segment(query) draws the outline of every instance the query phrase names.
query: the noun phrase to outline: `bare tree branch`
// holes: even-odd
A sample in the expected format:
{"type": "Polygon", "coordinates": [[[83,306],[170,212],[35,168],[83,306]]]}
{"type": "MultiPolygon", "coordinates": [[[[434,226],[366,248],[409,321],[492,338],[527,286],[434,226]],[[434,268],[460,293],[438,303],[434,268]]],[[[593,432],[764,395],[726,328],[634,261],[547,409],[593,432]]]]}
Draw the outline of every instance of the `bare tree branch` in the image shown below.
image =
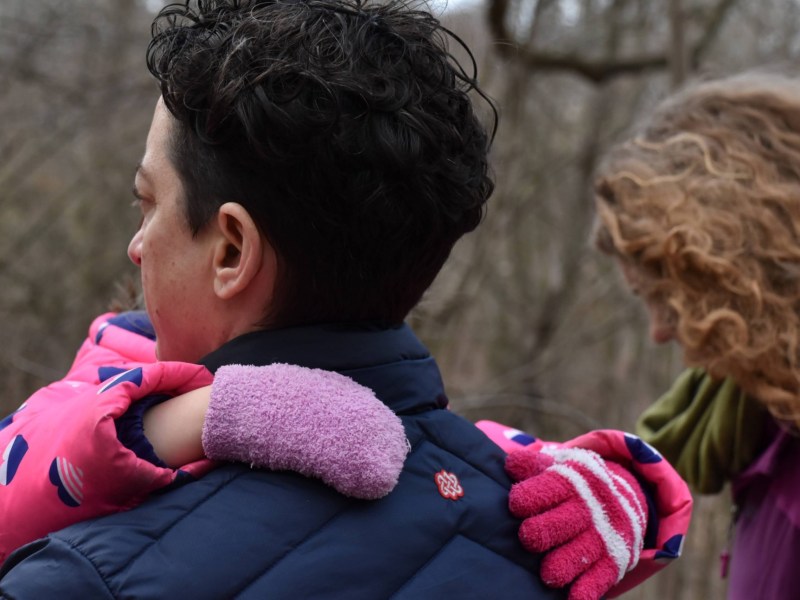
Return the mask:
{"type": "Polygon", "coordinates": [[[671,84],[673,88],[678,88],[685,80],[689,69],[688,62],[688,57],[686,51],[683,6],[682,0],[669,0],[669,12],[670,32],[671,42],[669,50],[669,63],[671,84]]]}
{"type": "Polygon", "coordinates": [[[699,64],[702,58],[716,37],[730,11],[736,4],[738,0],[720,0],[712,10],[706,22],[703,35],[691,50],[691,64],[692,68],[696,68],[699,64]]]}
{"type": "MultiPolygon", "coordinates": [[[[502,56],[512,58],[531,70],[542,71],[565,71],[572,72],[596,84],[601,83],[622,75],[644,73],[649,71],[666,69],[670,64],[668,51],[634,57],[616,57],[612,59],[591,59],[576,53],[561,53],[535,49],[525,46],[514,40],[506,24],[510,0],[491,0],[488,5],[487,18],[490,30],[495,40],[495,50],[502,56]]],[[[692,47],[690,53],[692,66],[696,66],[715,38],[729,10],[736,4],[737,0],[719,0],[712,10],[703,28],[703,33],[698,41],[692,47]]]]}

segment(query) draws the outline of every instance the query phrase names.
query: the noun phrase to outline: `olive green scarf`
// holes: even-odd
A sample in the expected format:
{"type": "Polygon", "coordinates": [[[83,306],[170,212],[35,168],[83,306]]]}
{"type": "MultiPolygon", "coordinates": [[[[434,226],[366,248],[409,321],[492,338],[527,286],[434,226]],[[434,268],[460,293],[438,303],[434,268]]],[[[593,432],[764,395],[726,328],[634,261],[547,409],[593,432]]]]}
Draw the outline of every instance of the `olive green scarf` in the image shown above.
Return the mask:
{"type": "Polygon", "coordinates": [[[714,380],[703,369],[686,369],[674,383],[672,388],[642,414],[637,424],[637,434],[664,455],[688,483],[693,490],[700,493],[715,493],[721,490],[724,484],[750,464],[763,448],[763,431],[768,412],[763,406],[740,391],[730,379],[714,380]]]}

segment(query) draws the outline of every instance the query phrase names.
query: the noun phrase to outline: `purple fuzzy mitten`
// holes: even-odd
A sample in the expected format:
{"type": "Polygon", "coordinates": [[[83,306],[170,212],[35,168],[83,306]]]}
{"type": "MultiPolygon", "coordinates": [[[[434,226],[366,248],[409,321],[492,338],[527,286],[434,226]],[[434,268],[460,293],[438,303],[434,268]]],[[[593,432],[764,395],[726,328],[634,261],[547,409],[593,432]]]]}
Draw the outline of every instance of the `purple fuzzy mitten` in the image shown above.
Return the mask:
{"type": "Polygon", "coordinates": [[[262,367],[236,365],[222,366],[216,373],[202,435],[203,448],[208,457],[215,460],[247,462],[254,466],[277,470],[289,470],[320,479],[343,494],[357,498],[376,499],[386,495],[396,486],[409,446],[401,421],[390,409],[376,398],[371,390],[338,373],[284,364],[274,364],[262,367]]]}

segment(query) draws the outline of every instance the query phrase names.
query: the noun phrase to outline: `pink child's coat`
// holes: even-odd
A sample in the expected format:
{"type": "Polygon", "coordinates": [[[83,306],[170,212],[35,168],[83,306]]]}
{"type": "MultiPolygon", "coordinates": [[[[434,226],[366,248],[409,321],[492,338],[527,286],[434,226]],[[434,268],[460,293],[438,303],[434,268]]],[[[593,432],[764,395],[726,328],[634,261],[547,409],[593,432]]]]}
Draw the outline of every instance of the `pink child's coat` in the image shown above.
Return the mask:
{"type": "MultiPolygon", "coordinates": [[[[99,316],[92,324],[89,337],[81,347],[66,377],[36,392],[10,417],[4,420],[0,435],[0,448],[3,452],[0,474],[0,563],[13,550],[25,543],[76,522],[128,509],[140,503],[153,491],[171,483],[177,476],[177,470],[159,467],[139,458],[118,442],[115,420],[127,411],[131,403],[153,393],[180,394],[212,383],[212,374],[202,366],[182,363],[155,363],[154,343],[147,338],[106,323],[111,314],[99,316]],[[99,367],[117,367],[122,373],[103,382],[99,378],[99,367]],[[20,488],[26,493],[15,493],[20,488]]],[[[199,476],[213,468],[214,463],[206,459],[181,467],[183,471],[199,476]]]]}
{"type": "MultiPolygon", "coordinates": [[[[198,477],[216,465],[206,458],[175,469],[160,467],[140,458],[119,441],[115,422],[134,402],[152,394],[175,396],[212,383],[212,374],[201,365],[155,361],[153,340],[110,322],[111,313],[96,319],[67,376],[34,394],[18,411],[0,423],[0,448],[5,449],[0,468],[0,563],[18,546],[76,522],[133,508],[156,490],[172,483],[180,471],[198,477]]],[[[278,363],[265,367],[229,366],[219,369],[203,431],[204,452],[217,460],[246,461],[261,467],[294,471],[321,479],[344,495],[374,500],[389,493],[396,485],[409,448],[401,420],[367,388],[340,374],[278,363]]]]}

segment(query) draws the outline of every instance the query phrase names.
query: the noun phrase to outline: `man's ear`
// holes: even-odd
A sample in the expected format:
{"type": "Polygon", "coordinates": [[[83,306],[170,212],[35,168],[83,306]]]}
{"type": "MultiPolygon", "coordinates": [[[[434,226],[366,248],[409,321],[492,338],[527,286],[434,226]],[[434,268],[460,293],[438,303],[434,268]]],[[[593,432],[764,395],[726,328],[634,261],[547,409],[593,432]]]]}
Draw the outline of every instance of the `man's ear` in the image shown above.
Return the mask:
{"type": "Polygon", "coordinates": [[[217,224],[220,236],[215,243],[213,258],[214,276],[214,291],[219,298],[226,300],[234,297],[249,287],[257,277],[274,276],[273,269],[268,273],[263,273],[265,251],[270,250],[268,241],[263,237],[248,211],[241,204],[230,202],[222,205],[217,212],[217,224]]]}

